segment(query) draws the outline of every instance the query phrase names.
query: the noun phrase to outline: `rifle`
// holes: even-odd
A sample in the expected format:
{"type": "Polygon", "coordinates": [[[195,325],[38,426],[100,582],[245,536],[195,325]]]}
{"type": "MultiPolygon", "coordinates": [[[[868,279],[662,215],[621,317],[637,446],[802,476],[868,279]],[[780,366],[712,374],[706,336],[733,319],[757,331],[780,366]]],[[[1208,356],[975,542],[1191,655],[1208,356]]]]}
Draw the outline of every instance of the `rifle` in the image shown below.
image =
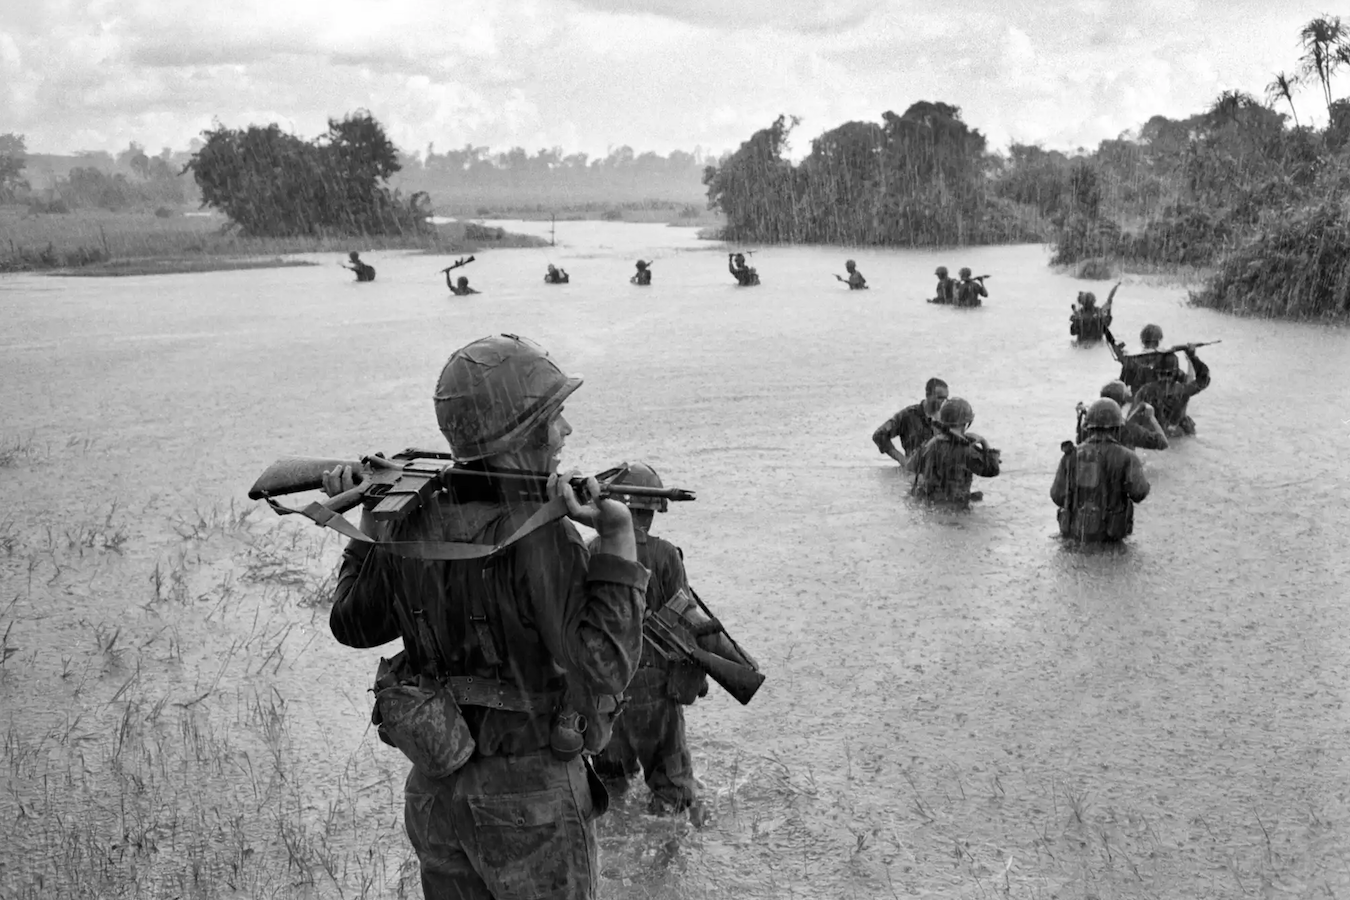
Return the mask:
{"type": "Polygon", "coordinates": [[[466,265],[474,261],[475,257],[471,255],[467,258],[459,258],[454,264],[439,271],[444,272],[448,272],[459,267],[466,265]]]}
{"type": "Polygon", "coordinates": [[[670,663],[689,662],[696,666],[743,705],[748,705],[766,678],[727,632],[690,587],[689,593],[705,615],[707,621],[696,623],[683,616],[672,602],[646,617],[643,626],[644,638],[661,658],[670,663]],[[715,635],[723,636],[727,639],[721,653],[712,653],[697,645],[697,638],[715,635]]]}
{"type": "MultiPolygon", "coordinates": [[[[950,426],[935,418],[930,418],[932,426],[958,442],[967,445],[973,445],[977,442],[966,434],[956,431],[950,426]]],[[[999,450],[989,447],[988,452],[996,454],[1000,454],[999,450]]]]}
{"type": "MultiPolygon", "coordinates": [[[[1161,356],[1172,353],[1184,352],[1188,345],[1182,344],[1183,345],[1175,345],[1167,349],[1147,350],[1131,354],[1123,354],[1124,357],[1133,358],[1157,355],[1161,356]]],[[[1190,344],[1189,347],[1196,348],[1217,344],[1222,342],[1221,338],[1220,340],[1201,342],[1190,344]]]]}
{"type": "MultiPolygon", "coordinates": [[[[389,458],[376,454],[357,461],[300,457],[283,458],[269,466],[248,491],[251,500],[266,500],[280,516],[299,511],[276,504],[274,497],[321,488],[324,473],[337,466],[351,465],[357,487],[318,504],[337,515],[363,504],[377,521],[398,521],[410,515],[438,490],[446,490],[463,499],[492,499],[498,497],[530,501],[546,501],[547,474],[514,470],[485,470],[464,468],[454,465],[450,453],[408,449],[389,458]]],[[[611,483],[624,469],[617,467],[599,473],[600,497],[625,496],[657,497],[678,501],[696,500],[694,492],[678,488],[656,488],[611,483]]],[[[585,478],[574,478],[570,483],[580,496],[586,491],[585,478]]]]}
{"type": "MultiPolygon", "coordinates": [[[[1083,402],[1078,402],[1076,409],[1076,442],[1081,443],[1084,439],[1084,429],[1083,424],[1087,409],[1083,402]]],[[[1074,444],[1068,441],[1064,441],[1061,446],[1062,451],[1066,447],[1073,450],[1074,444]]]]}

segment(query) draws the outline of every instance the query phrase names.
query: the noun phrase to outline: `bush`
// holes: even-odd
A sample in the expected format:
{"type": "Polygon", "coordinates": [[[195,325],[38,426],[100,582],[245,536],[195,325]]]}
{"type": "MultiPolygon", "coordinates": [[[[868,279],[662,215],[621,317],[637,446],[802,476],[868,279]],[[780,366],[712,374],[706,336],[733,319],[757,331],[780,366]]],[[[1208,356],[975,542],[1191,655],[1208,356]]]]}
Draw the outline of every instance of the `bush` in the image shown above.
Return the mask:
{"type": "Polygon", "coordinates": [[[1081,261],[1076,269],[1074,277],[1086,280],[1107,280],[1116,276],[1107,259],[1098,257],[1081,261]]]}
{"type": "Polygon", "coordinates": [[[465,228],[465,238],[474,241],[487,241],[502,240],[506,233],[503,228],[486,226],[475,223],[466,223],[465,228]]]}
{"type": "Polygon", "coordinates": [[[156,209],[154,214],[158,218],[171,218],[176,214],[167,207],[161,206],[156,209]]]}
{"type": "Polygon", "coordinates": [[[612,207],[605,210],[601,213],[601,219],[607,221],[620,221],[624,218],[622,210],[612,207]]]}
{"type": "Polygon", "coordinates": [[[28,206],[30,214],[69,214],[71,211],[66,202],[61,198],[57,197],[50,201],[45,202],[39,199],[31,200],[28,206]]]}

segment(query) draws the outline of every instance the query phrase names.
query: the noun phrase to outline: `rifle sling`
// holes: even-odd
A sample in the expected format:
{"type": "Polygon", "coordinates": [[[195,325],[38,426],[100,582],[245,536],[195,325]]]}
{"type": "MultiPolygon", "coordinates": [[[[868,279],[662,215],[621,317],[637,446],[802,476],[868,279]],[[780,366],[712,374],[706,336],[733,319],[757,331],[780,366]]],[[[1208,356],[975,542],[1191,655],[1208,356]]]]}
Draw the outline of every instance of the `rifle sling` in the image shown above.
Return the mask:
{"type": "Polygon", "coordinates": [[[561,497],[554,498],[541,506],[513,533],[497,544],[479,544],[464,542],[430,541],[383,541],[372,538],[350,523],[342,514],[335,512],[316,500],[302,509],[285,507],[269,496],[265,500],[279,515],[300,514],[321,526],[330,528],[352,539],[401,557],[434,560],[460,560],[477,559],[494,556],[539,528],[566,515],[567,507],[561,497]]]}

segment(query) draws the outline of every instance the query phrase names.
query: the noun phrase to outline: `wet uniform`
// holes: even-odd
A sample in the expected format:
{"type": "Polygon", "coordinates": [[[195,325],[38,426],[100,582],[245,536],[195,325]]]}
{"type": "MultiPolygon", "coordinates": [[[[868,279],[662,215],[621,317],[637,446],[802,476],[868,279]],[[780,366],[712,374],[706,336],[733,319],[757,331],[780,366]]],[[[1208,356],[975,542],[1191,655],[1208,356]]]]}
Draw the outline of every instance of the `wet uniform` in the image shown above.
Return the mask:
{"type": "MultiPolygon", "coordinates": [[[[708,693],[708,681],[702,671],[688,663],[669,664],[645,641],[639,669],[627,688],[622,714],[615,719],[612,739],[595,760],[596,772],[607,779],[635,775],[640,767],[653,796],[678,812],[688,808],[697,797],[692,760],[687,744],[683,707],[708,693]]],[[[638,561],[651,572],[646,591],[646,608],[649,615],[659,610],[688,584],[680,550],[669,542],[635,526],[638,561]]]]}
{"type": "Polygon", "coordinates": [[[1093,432],[1071,452],[1062,456],[1050,493],[1051,499],[1060,509],[1058,513],[1061,535],[1085,542],[1118,541],[1133,532],[1133,504],[1143,501],[1148,496],[1150,486],[1138,456],[1113,438],[1100,432],[1093,432]]]}
{"type": "Polygon", "coordinates": [[[924,409],[923,403],[917,403],[901,410],[885,422],[873,433],[872,438],[881,453],[886,454],[886,442],[899,437],[904,453],[908,456],[929,440],[935,436],[936,430],[924,409]]]}
{"type": "Polygon", "coordinates": [[[729,265],[729,271],[737,280],[739,286],[754,286],[760,283],[756,270],[744,264],[737,266],[733,260],[729,265]]]}
{"type": "Polygon", "coordinates": [[[958,283],[956,287],[956,305],[960,307],[977,307],[981,305],[980,297],[987,297],[987,290],[981,282],[973,279],[968,279],[958,283]]]}
{"type": "Polygon", "coordinates": [[[650,269],[642,269],[637,271],[631,279],[632,283],[642,286],[651,285],[652,273],[650,269]]]}
{"type": "Polygon", "coordinates": [[[866,281],[860,272],[855,269],[848,277],[846,281],[850,290],[866,289],[866,281]]]}
{"type": "Polygon", "coordinates": [[[1133,449],[1147,449],[1160,450],[1169,448],[1164,435],[1160,434],[1145,426],[1138,421],[1132,419],[1126,421],[1121,433],[1120,442],[1123,446],[1133,449]]]}
{"type": "Polygon", "coordinates": [[[359,260],[354,262],[350,268],[354,271],[357,282],[371,282],[375,280],[376,274],[375,268],[359,260]]]}
{"type": "Polygon", "coordinates": [[[956,300],[956,290],[957,282],[949,277],[943,277],[937,283],[937,293],[935,298],[929,301],[938,304],[955,304],[956,300]]]}
{"type": "MultiPolygon", "coordinates": [[[[406,782],[405,826],[420,863],[425,897],[481,898],[522,897],[591,898],[596,891],[597,847],[592,821],[604,807],[605,793],[579,756],[563,762],[550,751],[551,716],[565,688],[583,714],[594,715],[603,698],[621,693],[637,669],[642,649],[641,620],[648,575],[641,565],[607,553],[589,557],[579,533],[570,522],[558,518],[507,547],[498,558],[443,562],[400,558],[354,542],[344,551],[330,621],[334,636],[349,647],[375,647],[400,637],[417,670],[425,657],[407,609],[419,609],[443,653],[442,668],[449,676],[473,676],[477,687],[525,698],[529,712],[460,703],[477,746],[466,764],[445,778],[434,782],[414,767],[406,782]]],[[[455,505],[442,493],[406,521],[381,528],[381,538],[496,543],[511,534],[539,505],[487,501],[455,505]]]]}
{"type": "Polygon", "coordinates": [[[911,492],[915,497],[944,505],[967,506],[972,498],[971,486],[974,475],[990,478],[998,476],[1000,470],[998,453],[993,450],[987,450],[977,443],[980,439],[978,435],[966,433],[973,443],[965,444],[943,433],[939,433],[920,448],[914,462],[915,477],[911,492]]]}
{"type": "Polygon", "coordinates": [[[1072,313],[1070,323],[1070,334],[1077,337],[1080,342],[1098,341],[1103,338],[1105,329],[1110,327],[1112,320],[1111,314],[1096,306],[1090,307],[1079,306],[1072,313]]]}
{"type": "Polygon", "coordinates": [[[556,284],[564,284],[569,283],[570,279],[569,275],[565,271],[557,270],[548,272],[544,277],[545,283],[556,284]]]}
{"type": "Polygon", "coordinates": [[[1210,369],[1192,353],[1187,355],[1195,369],[1195,380],[1188,382],[1154,380],[1141,388],[1136,398],[1137,402],[1147,402],[1153,405],[1158,422],[1166,429],[1179,429],[1188,434],[1194,434],[1194,425],[1187,413],[1189,399],[1207,388],[1210,383],[1210,369]]]}

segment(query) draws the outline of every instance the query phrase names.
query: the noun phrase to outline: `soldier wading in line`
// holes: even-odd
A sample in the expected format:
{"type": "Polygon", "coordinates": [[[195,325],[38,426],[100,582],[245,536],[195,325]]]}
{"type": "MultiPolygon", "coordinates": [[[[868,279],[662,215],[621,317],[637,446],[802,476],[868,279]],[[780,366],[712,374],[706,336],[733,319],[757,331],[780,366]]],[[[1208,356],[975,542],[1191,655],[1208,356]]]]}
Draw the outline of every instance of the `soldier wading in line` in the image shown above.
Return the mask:
{"type": "Polygon", "coordinates": [[[1150,487],[1138,455],[1118,441],[1125,421],[1119,406],[1114,400],[1104,397],[1095,401],[1087,410],[1083,423],[1088,438],[1075,447],[1072,442],[1064,441],[1064,451],[1050,493],[1051,499],[1059,507],[1058,516],[1061,535],[1076,541],[1092,543],[1121,541],[1133,531],[1133,506],[1147,497],[1150,487]]]}
{"type": "Polygon", "coordinates": [[[875,430],[871,438],[881,453],[889,456],[903,466],[908,466],[917,450],[933,437],[935,430],[930,420],[935,419],[948,396],[948,384],[935,376],[926,382],[924,400],[900,410],[875,430]],[[894,438],[899,438],[904,451],[895,449],[894,438]]]}
{"type": "MultiPolygon", "coordinates": [[[[691,662],[667,663],[648,643],[643,650],[640,668],[626,690],[623,712],[615,721],[612,740],[594,760],[596,772],[620,791],[627,790],[627,779],[641,770],[652,793],[648,810],[659,816],[689,810],[690,821],[700,828],[707,819],[707,811],[697,796],[697,784],[686,739],[683,705],[690,705],[709,692],[707,676],[691,662]]],[[[625,499],[633,517],[638,560],[650,573],[646,594],[648,615],[671,603],[693,605],[680,548],[649,532],[656,512],[667,512],[668,501],[663,498],[629,497],[625,499]]],[[[649,465],[633,463],[613,483],[662,488],[661,478],[649,465]]],[[[708,652],[718,652],[715,639],[725,637],[719,634],[697,639],[708,652]]]]}
{"type": "Polygon", "coordinates": [[[923,444],[914,455],[912,465],[914,477],[911,493],[914,497],[942,506],[964,508],[971,502],[982,500],[982,491],[970,491],[974,475],[989,478],[998,476],[1000,471],[1000,451],[993,449],[983,437],[965,431],[973,421],[973,410],[968,402],[958,397],[950,397],[943,403],[936,420],[936,435],[923,444]]]}
{"type": "MultiPolygon", "coordinates": [[[[470,497],[440,491],[405,520],[384,524],[363,511],[361,529],[382,541],[427,541],[455,552],[449,559],[411,558],[400,549],[354,541],[344,550],[329,626],[341,644],[370,648],[401,638],[404,652],[380,665],[374,718],[383,737],[415,761],[405,787],[405,827],[419,859],[424,895],[430,898],[594,898],[598,854],[593,821],[607,807],[607,792],[581,753],[602,750],[616,701],[636,672],[642,651],[642,621],[648,574],[639,563],[629,510],[615,499],[579,501],[567,479],[557,475],[558,457],[572,429],[562,415],[563,403],[582,381],[567,377],[539,346],[509,334],[480,339],[454,352],[443,369],[434,395],[436,416],[458,465],[490,471],[508,469],[550,474],[541,496],[511,494],[490,479],[470,497]],[[568,517],[598,530],[591,554],[568,517]],[[409,691],[418,702],[398,704],[409,691]]],[[[326,472],[324,490],[331,495],[353,487],[349,466],[326,472]]],[[[600,490],[592,477],[586,491],[594,499],[600,490]]]]}

